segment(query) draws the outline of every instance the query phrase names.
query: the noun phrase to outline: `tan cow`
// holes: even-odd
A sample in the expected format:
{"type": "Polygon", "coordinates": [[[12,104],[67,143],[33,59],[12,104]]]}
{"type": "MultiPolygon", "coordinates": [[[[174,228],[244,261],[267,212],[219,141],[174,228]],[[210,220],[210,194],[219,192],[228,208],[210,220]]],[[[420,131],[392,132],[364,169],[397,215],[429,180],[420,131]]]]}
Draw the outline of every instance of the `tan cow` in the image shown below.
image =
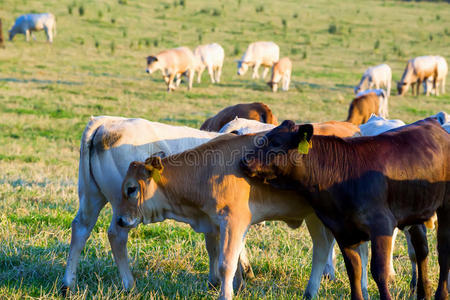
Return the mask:
{"type": "Polygon", "coordinates": [[[448,65],[445,59],[446,58],[444,58],[440,56],[436,56],[438,63],[438,76],[439,76],[436,81],[436,88],[433,88],[434,77],[430,76],[427,80],[423,82],[423,87],[426,95],[430,93],[438,96],[439,94],[439,86],[441,89],[441,93],[443,94],[445,93],[445,89],[446,79],[448,72],[448,65]]]}
{"type": "Polygon", "coordinates": [[[271,110],[266,104],[259,102],[240,104],[230,106],[222,110],[213,117],[209,118],[201,125],[200,129],[208,131],[214,131],[218,132],[224,125],[233,120],[237,117],[260,121],[260,122],[277,125],[278,123],[277,118],[273,115],[271,110]]]}
{"type": "Polygon", "coordinates": [[[195,71],[196,61],[194,55],[190,49],[186,47],[181,47],[162,51],[154,56],[147,56],[147,67],[146,72],[150,74],[161,69],[162,74],[167,85],[167,91],[175,90],[177,84],[174,84],[174,80],[182,75],[186,75],[188,78],[188,90],[192,89],[192,85],[195,71]]]}
{"type": "Polygon", "coordinates": [[[236,73],[240,76],[245,74],[249,67],[253,67],[253,71],[252,78],[256,79],[259,78],[258,70],[260,66],[266,67],[265,68],[262,75],[263,80],[265,78],[269,70],[269,68],[273,66],[273,64],[279,60],[279,46],[273,42],[265,42],[261,41],[259,42],[255,42],[250,44],[240,60],[237,63],[238,72],[236,73]]]}
{"type": "Polygon", "coordinates": [[[345,121],[352,123],[356,125],[360,125],[366,123],[373,114],[384,117],[386,117],[387,113],[387,99],[384,94],[384,91],[379,90],[383,92],[378,96],[376,92],[371,92],[362,95],[353,99],[350,105],[347,120],[345,121]]]}
{"type": "MultiPolygon", "coordinates": [[[[438,64],[438,60],[436,56],[421,56],[409,60],[402,76],[401,81],[397,83],[398,94],[403,96],[407,91],[410,85],[412,86],[412,92],[414,96],[414,85],[416,85],[416,95],[419,96],[420,85],[430,77],[433,76],[434,79],[433,84],[433,88],[436,88],[436,84],[437,78],[442,77],[439,73],[438,64]]],[[[429,89],[426,95],[429,95],[429,89]]]]}
{"type": "Polygon", "coordinates": [[[208,44],[199,46],[194,50],[194,54],[197,62],[196,68],[196,72],[198,72],[197,81],[199,84],[201,81],[201,77],[204,70],[207,69],[212,83],[220,82],[220,80],[224,58],[224,50],[218,43],[208,44]]]}
{"type": "Polygon", "coordinates": [[[261,134],[240,136],[232,135],[224,135],[194,149],[162,159],[155,157],[148,158],[145,163],[139,162],[131,163],[122,186],[122,200],[119,206],[116,221],[119,226],[126,228],[136,227],[141,222],[145,224],[171,219],[187,223],[197,232],[208,232],[211,246],[215,240],[215,246],[207,248],[210,259],[210,272],[216,275],[209,280],[214,284],[221,282],[221,299],[231,299],[233,292],[232,280],[237,268],[239,255],[244,247],[245,235],[250,225],[266,220],[280,220],[286,222],[291,228],[297,228],[305,218],[313,240],[313,270],[304,296],[311,299],[318,290],[324,266],[333,243],[333,236],[326,230],[303,198],[296,197],[293,191],[280,191],[243,175],[240,166],[240,160],[253,145],[260,142],[261,134]]]}
{"type": "Polygon", "coordinates": [[[276,92],[278,88],[278,84],[281,80],[282,82],[282,90],[284,91],[288,91],[289,87],[291,74],[292,70],[292,64],[291,60],[287,57],[284,57],[277,62],[273,65],[272,70],[271,80],[267,83],[271,88],[273,92],[276,92]]]}

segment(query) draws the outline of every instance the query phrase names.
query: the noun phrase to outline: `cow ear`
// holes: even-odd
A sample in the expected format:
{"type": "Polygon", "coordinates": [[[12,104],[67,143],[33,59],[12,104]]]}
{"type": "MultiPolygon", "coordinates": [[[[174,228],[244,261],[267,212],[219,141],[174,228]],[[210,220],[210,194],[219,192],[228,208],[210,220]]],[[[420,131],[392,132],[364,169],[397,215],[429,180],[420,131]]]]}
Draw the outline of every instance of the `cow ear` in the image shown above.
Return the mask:
{"type": "Polygon", "coordinates": [[[312,148],[312,144],[311,140],[313,133],[313,126],[310,124],[307,124],[299,126],[297,133],[298,144],[297,148],[299,153],[302,154],[308,154],[310,148],[312,148]]]}
{"type": "Polygon", "coordinates": [[[163,167],[161,159],[161,157],[157,156],[151,156],[145,160],[145,165],[147,169],[152,170],[156,169],[157,170],[162,171],[163,167]]]}
{"type": "Polygon", "coordinates": [[[148,56],[147,59],[148,63],[155,61],[158,61],[158,58],[155,56],[148,56]]]}

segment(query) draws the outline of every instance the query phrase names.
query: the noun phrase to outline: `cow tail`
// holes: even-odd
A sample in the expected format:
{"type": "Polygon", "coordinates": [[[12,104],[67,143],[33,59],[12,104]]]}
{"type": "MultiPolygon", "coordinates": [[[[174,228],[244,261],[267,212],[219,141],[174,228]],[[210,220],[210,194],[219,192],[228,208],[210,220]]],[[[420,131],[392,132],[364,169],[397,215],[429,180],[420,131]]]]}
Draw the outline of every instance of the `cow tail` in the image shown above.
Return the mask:
{"type": "Polygon", "coordinates": [[[94,138],[97,131],[108,119],[107,117],[91,117],[90,121],[88,122],[82,135],[80,146],[79,172],[79,185],[78,183],[79,193],[83,192],[79,189],[81,188],[80,182],[83,181],[84,183],[84,188],[87,188],[88,184],[94,182],[98,189],[98,185],[94,178],[92,174],[90,162],[94,138]]]}

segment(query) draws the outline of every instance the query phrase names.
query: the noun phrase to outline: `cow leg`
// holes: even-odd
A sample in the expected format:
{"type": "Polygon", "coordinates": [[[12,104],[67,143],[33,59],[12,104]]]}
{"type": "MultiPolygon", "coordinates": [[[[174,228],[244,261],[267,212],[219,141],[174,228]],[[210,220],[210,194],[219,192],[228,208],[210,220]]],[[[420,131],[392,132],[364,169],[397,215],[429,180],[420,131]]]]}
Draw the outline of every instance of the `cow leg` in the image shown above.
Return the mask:
{"type": "Polygon", "coordinates": [[[92,196],[88,198],[83,194],[80,198],[80,206],[77,214],[72,223],[71,243],[64,276],[61,291],[65,295],[71,287],[72,288],[75,282],[77,269],[81,252],[84,247],[97,220],[101,210],[107,202],[101,195],[92,196]]]}
{"type": "Polygon", "coordinates": [[[388,99],[390,97],[391,89],[391,81],[389,78],[386,84],[387,94],[388,99]]]}
{"type": "Polygon", "coordinates": [[[179,87],[180,84],[182,79],[182,74],[177,74],[175,78],[175,86],[178,87],[179,87]]]}
{"type": "Polygon", "coordinates": [[[364,300],[361,286],[362,271],[361,266],[361,259],[359,254],[357,250],[353,248],[341,245],[342,244],[338,241],[341,251],[343,255],[345,264],[351,287],[351,300],[364,300]]]}
{"type": "Polygon", "coordinates": [[[398,228],[395,228],[392,235],[392,241],[390,254],[389,261],[389,278],[392,279],[394,278],[396,274],[393,264],[393,254],[395,245],[395,241],[398,233],[398,228]]]}
{"type": "Polygon", "coordinates": [[[26,30],[25,33],[26,41],[29,42],[30,40],[30,30],[26,30]]]}
{"type": "Polygon", "coordinates": [[[405,228],[404,232],[407,243],[407,249],[411,264],[411,274],[410,291],[411,296],[415,293],[417,285],[417,262],[414,247],[411,241],[411,237],[409,231],[405,228]]]}
{"type": "Polygon", "coordinates": [[[437,84],[437,73],[434,77],[433,75],[433,87],[435,91],[435,95],[438,96],[439,96],[439,90],[437,84]]]}
{"type": "Polygon", "coordinates": [[[134,280],[129,266],[128,259],[126,244],[127,244],[128,236],[129,229],[118,226],[116,221],[116,217],[113,209],[113,217],[110,226],[108,230],[108,238],[111,246],[112,252],[120,274],[122,280],[123,286],[126,290],[130,289],[134,285],[134,280]]]}
{"type": "MultiPolygon", "coordinates": [[[[420,89],[421,83],[422,85],[422,80],[419,78],[416,83],[416,96],[419,96],[420,89]]],[[[427,97],[429,95],[429,91],[427,91],[426,94],[427,97]]]]}
{"type": "Polygon", "coordinates": [[[52,42],[51,31],[48,30],[50,29],[46,26],[45,25],[44,29],[47,39],[47,41],[51,43],[52,42]]]}
{"type": "Polygon", "coordinates": [[[380,299],[390,300],[391,298],[388,288],[389,268],[389,261],[390,253],[392,245],[392,237],[393,227],[391,230],[387,229],[382,231],[378,230],[371,234],[371,246],[372,250],[371,269],[372,276],[377,284],[379,291],[380,295],[380,299]]]}
{"type": "Polygon", "coordinates": [[[259,73],[258,73],[260,65],[259,63],[256,63],[253,68],[252,80],[253,79],[259,79],[259,73]]]}
{"type": "Polygon", "coordinates": [[[173,83],[175,76],[175,74],[173,73],[169,75],[168,81],[167,83],[168,87],[167,91],[170,92],[171,90],[175,90],[175,86],[174,88],[173,83]]]}
{"type": "Polygon", "coordinates": [[[438,221],[437,232],[437,239],[438,257],[440,270],[438,287],[435,294],[435,299],[442,300],[448,299],[449,287],[450,276],[449,272],[450,266],[450,259],[449,255],[450,251],[450,204],[447,200],[446,206],[442,207],[437,210],[438,221]]]}
{"type": "Polygon", "coordinates": [[[219,83],[220,81],[222,71],[222,67],[220,66],[218,67],[217,68],[215,76],[216,74],[216,82],[219,83]]]}
{"type": "Polygon", "coordinates": [[[224,299],[231,300],[233,293],[233,278],[237,268],[238,268],[238,260],[244,246],[244,240],[250,222],[247,220],[238,219],[238,220],[233,219],[228,216],[222,222],[220,230],[220,244],[219,267],[219,273],[222,281],[220,295],[219,299],[224,299]]]}
{"type": "Polygon", "coordinates": [[[208,71],[210,78],[211,82],[214,83],[215,83],[214,75],[214,71],[212,65],[208,65],[208,71]]]}
{"type": "MultiPolygon", "coordinates": [[[[306,218],[306,223],[313,242],[313,251],[312,268],[308,284],[304,293],[304,298],[311,299],[315,296],[319,288],[323,272],[328,258],[334,244],[334,238],[332,234],[322,223],[314,213],[306,218]]],[[[334,268],[333,261],[331,261],[331,273],[334,278],[334,268]]]]}
{"type": "Polygon", "coordinates": [[[428,246],[426,234],[426,230],[425,225],[422,224],[418,225],[414,225],[408,230],[410,234],[411,238],[411,242],[414,247],[416,257],[417,261],[418,271],[417,294],[417,299],[430,299],[431,297],[430,286],[428,281],[427,270],[427,266],[428,246]]]}
{"type": "Polygon", "coordinates": [[[264,79],[267,75],[269,71],[269,68],[267,67],[265,67],[262,75],[262,79],[264,79]]]}
{"type": "Polygon", "coordinates": [[[205,68],[203,66],[198,70],[197,79],[197,83],[201,83],[201,79],[202,73],[203,73],[205,68]]]}
{"type": "Polygon", "coordinates": [[[191,90],[192,88],[193,83],[195,74],[195,71],[192,69],[191,69],[187,71],[188,83],[188,90],[191,90]]]}

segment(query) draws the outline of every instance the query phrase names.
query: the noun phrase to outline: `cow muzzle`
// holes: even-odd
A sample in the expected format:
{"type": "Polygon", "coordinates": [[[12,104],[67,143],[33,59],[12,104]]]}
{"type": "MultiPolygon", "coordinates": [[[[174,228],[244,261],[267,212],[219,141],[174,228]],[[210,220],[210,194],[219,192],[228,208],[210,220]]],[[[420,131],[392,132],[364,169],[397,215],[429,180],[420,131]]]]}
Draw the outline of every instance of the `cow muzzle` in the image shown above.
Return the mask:
{"type": "Polygon", "coordinates": [[[117,223],[120,227],[127,228],[136,228],[139,223],[139,219],[137,218],[135,218],[131,220],[127,217],[122,216],[118,216],[117,219],[117,223]]]}
{"type": "Polygon", "coordinates": [[[146,73],[151,74],[151,71],[148,69],[146,69],[146,73]]]}

